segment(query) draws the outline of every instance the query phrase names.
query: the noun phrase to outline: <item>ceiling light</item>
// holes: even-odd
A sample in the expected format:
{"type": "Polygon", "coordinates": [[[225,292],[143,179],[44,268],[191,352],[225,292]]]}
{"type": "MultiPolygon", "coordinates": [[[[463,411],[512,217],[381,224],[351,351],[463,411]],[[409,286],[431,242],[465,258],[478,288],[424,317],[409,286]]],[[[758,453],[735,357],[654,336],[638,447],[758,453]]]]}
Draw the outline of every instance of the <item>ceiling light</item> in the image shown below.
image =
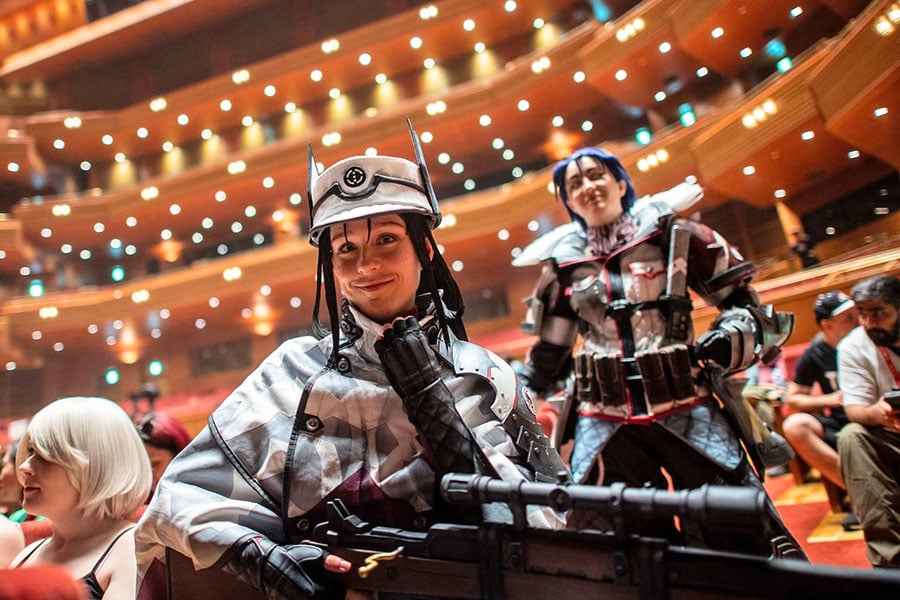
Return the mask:
{"type": "MultiPolygon", "coordinates": [[[[178,124],[183,126],[188,124],[190,120],[188,115],[184,113],[180,113],[176,119],[176,121],[178,124]]],[[[223,103],[229,101],[223,100],[219,107],[223,110],[229,110],[224,108],[223,103]]],[[[230,110],[230,101],[229,103],[229,108],[230,110]]]]}
{"type": "Polygon", "coordinates": [[[101,143],[108,146],[112,144],[114,140],[113,136],[109,134],[104,134],[101,139],[101,143]]]}
{"type": "Polygon", "coordinates": [[[582,71],[576,71],[573,75],[573,80],[577,83],[582,83],[586,80],[586,76],[584,72],[582,71]]]}
{"type": "Polygon", "coordinates": [[[277,90],[275,86],[270,84],[270,85],[265,86],[263,93],[268,97],[273,97],[277,94],[277,90]]]}
{"type": "Polygon", "coordinates": [[[136,132],[136,134],[139,138],[144,139],[148,137],[149,133],[146,127],[139,127],[136,132]]]}
{"type": "Polygon", "coordinates": [[[223,112],[227,112],[230,111],[232,107],[232,102],[228,99],[224,99],[219,103],[219,107],[223,112]]]}
{"type": "Polygon", "coordinates": [[[476,26],[475,21],[472,19],[465,19],[463,23],[463,29],[468,32],[470,32],[474,30],[476,26]]]}
{"type": "Polygon", "coordinates": [[[64,140],[58,138],[56,139],[55,139],[53,143],[53,147],[58,150],[60,150],[64,149],[66,145],[64,140]]]}
{"type": "Polygon", "coordinates": [[[627,77],[627,73],[624,69],[620,69],[616,71],[615,75],[615,79],[619,81],[624,81],[627,77]]]}
{"type": "Polygon", "coordinates": [[[664,54],[669,52],[672,48],[671,43],[670,43],[666,41],[659,44],[658,48],[659,52],[664,54]]]}
{"type": "Polygon", "coordinates": [[[240,85],[249,81],[250,77],[249,71],[245,69],[240,70],[236,71],[232,74],[232,79],[233,83],[240,85]]]}
{"type": "Polygon", "coordinates": [[[411,48],[415,49],[419,49],[422,47],[423,43],[422,39],[417,36],[415,36],[410,39],[410,44],[411,48]]]}
{"type": "Polygon", "coordinates": [[[358,59],[360,64],[364,66],[368,66],[371,62],[371,55],[367,53],[361,53],[358,59]]]}
{"type": "Polygon", "coordinates": [[[338,40],[333,38],[322,42],[321,47],[323,53],[328,54],[335,52],[340,48],[340,44],[338,40]]]}
{"type": "Polygon", "coordinates": [[[711,36],[715,39],[721,38],[724,34],[724,29],[721,27],[715,27],[711,32],[711,36]]]}
{"type": "Polygon", "coordinates": [[[310,74],[310,79],[315,82],[320,82],[323,78],[323,73],[322,71],[318,69],[314,69],[310,74]]]}
{"type": "Polygon", "coordinates": [[[159,97],[152,100],[149,105],[151,111],[156,112],[160,112],[167,107],[167,101],[163,97],[159,97]]]}

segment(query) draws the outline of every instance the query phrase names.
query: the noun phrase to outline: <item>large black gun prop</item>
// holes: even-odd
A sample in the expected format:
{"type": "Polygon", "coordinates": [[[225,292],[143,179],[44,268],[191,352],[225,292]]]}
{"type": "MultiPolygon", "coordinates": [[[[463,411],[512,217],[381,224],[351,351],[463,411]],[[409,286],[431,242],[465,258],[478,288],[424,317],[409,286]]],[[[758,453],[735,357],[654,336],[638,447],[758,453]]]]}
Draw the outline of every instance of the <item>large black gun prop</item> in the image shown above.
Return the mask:
{"type": "MultiPolygon", "coordinates": [[[[442,479],[442,493],[447,501],[454,504],[500,506],[512,513],[512,523],[483,522],[479,525],[437,524],[423,532],[369,525],[350,513],[339,500],[329,505],[329,521],[316,526],[309,542],[318,544],[354,563],[354,570],[346,576],[347,588],[376,591],[395,597],[459,599],[578,598],[838,598],[845,600],[849,592],[867,599],[900,597],[900,573],[851,569],[711,550],[674,547],[668,541],[628,533],[643,516],[676,516],[728,531],[761,518],[764,512],[764,493],[753,489],[718,486],[672,492],[650,489],[522,482],[514,484],[482,476],[450,474],[442,479]],[[547,506],[559,511],[590,510],[606,514],[613,531],[585,530],[550,531],[526,526],[526,510],[529,505],[547,506]]],[[[187,590],[202,590],[202,598],[215,597],[214,587],[223,591],[230,600],[258,598],[262,595],[242,595],[233,581],[224,586],[222,572],[207,575],[207,583],[197,583],[197,574],[185,557],[169,552],[170,598],[201,598],[187,590]]]]}

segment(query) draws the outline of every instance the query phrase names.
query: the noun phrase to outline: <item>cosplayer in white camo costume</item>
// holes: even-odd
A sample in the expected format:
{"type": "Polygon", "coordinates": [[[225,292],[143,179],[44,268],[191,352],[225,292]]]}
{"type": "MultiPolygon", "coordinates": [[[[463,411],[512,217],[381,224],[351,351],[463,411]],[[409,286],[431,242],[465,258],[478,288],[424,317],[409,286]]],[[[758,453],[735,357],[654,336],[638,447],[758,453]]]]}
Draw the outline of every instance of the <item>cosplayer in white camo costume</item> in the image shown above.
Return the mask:
{"type": "MultiPolygon", "coordinates": [[[[756,414],[745,410],[739,394],[730,393],[731,423],[710,391],[710,380],[698,381],[697,358],[704,367],[704,376],[716,371],[719,385],[713,392],[725,401],[730,394],[724,376],[747,368],[763,354],[776,353],[792,329],[793,316],[764,308],[749,283],[756,270],[721,235],[700,223],[675,216],[702,198],[701,187],[686,182],[664,193],[638,199],[628,176],[617,157],[599,148],[585,148],[560,161],[553,172],[554,184],[573,221],[542,236],[515,258],[514,266],[544,265],[526,316],[525,330],[540,336],[530,352],[522,376],[538,395],[548,394],[561,381],[569,379],[571,387],[554,435],[558,445],[575,438],[569,466],[575,483],[614,483],[665,488],[670,484],[660,468],[664,466],[676,489],[691,489],[705,483],[761,487],[735,434],[742,423],[745,442],[762,469],[766,459],[784,463],[792,456],[781,452],[781,439],[759,422],[749,422],[756,414]],[[694,289],[706,303],[722,311],[712,331],[699,338],[696,349],[690,315],[692,305],[688,288],[694,289]],[[636,356],[658,361],[643,369],[636,356]],[[677,348],[681,362],[672,358],[677,348]]],[[[726,539],[712,539],[712,532],[671,530],[671,520],[661,524],[647,519],[648,533],[663,532],[680,542],[770,555],[772,539],[785,544],[775,554],[798,555],[798,547],[781,524],[773,507],[769,507],[773,521],[756,532],[734,532],[726,539]]]]}
{"type": "MultiPolygon", "coordinates": [[[[140,523],[136,537],[140,572],[146,573],[139,598],[152,598],[167,546],[191,558],[196,568],[218,567],[265,592],[267,598],[340,597],[344,590],[321,570],[322,552],[300,543],[325,516],[326,502],[339,497],[353,513],[374,524],[421,530],[437,519],[448,521],[461,518],[440,502],[435,490],[442,474],[440,448],[429,448],[385,372],[376,343],[391,326],[374,322],[344,300],[339,309],[330,268],[328,227],[383,214],[414,214],[426,237],[441,219],[415,133],[410,130],[420,164],[393,157],[354,157],[340,161],[320,175],[310,152],[311,244],[319,246],[332,334],[289,339],[262,363],[212,414],[205,429],[170,465],[140,523]]],[[[514,371],[496,355],[463,340],[460,294],[438,252],[433,252],[432,264],[423,269],[418,319],[439,364],[440,376],[464,428],[462,459],[473,470],[513,481],[528,479],[550,480],[565,467],[537,426],[531,401],[522,396],[514,371]],[[522,433],[543,445],[543,456],[531,465],[509,435],[522,433]],[[425,284],[427,268],[432,268],[445,303],[436,308],[425,284]]],[[[530,525],[554,529],[565,524],[552,510],[534,508],[528,514],[530,525]]]]}

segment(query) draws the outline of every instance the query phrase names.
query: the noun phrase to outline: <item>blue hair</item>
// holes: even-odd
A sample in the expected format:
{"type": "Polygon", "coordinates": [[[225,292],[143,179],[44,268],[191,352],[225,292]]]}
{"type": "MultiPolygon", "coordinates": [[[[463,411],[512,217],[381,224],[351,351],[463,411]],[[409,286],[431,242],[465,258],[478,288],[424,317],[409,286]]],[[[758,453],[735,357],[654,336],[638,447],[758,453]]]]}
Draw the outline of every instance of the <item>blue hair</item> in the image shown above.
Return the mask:
{"type": "Polygon", "coordinates": [[[602,163],[605,167],[614,177],[616,181],[624,181],[626,185],[625,193],[621,199],[623,211],[628,212],[636,201],[637,197],[630,178],[618,158],[605,150],[595,147],[587,147],[578,150],[556,163],[553,170],[552,179],[558,196],[563,203],[572,220],[578,222],[582,227],[587,228],[586,222],[570,208],[568,194],[565,188],[565,173],[569,164],[586,157],[591,157],[602,163]]]}

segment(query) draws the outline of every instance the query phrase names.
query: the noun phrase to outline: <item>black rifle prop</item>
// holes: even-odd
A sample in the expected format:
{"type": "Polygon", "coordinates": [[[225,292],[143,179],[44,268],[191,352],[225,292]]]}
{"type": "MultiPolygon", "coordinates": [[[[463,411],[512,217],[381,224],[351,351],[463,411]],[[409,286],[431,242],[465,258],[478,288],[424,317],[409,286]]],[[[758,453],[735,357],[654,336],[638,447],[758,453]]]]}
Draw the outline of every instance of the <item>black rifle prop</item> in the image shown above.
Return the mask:
{"type": "MultiPolygon", "coordinates": [[[[353,563],[355,569],[346,576],[347,588],[380,592],[380,597],[463,599],[544,598],[791,598],[808,597],[845,599],[849,591],[867,599],[900,597],[900,573],[884,570],[870,571],[711,550],[674,547],[666,540],[630,534],[630,527],[645,516],[677,516],[727,531],[761,518],[764,512],[764,493],[754,489],[716,486],[672,492],[652,489],[524,482],[511,483],[482,476],[450,474],[442,479],[442,492],[448,503],[468,505],[503,504],[513,515],[512,523],[484,522],[480,525],[437,524],[422,532],[370,525],[350,513],[340,500],[329,504],[329,521],[316,526],[309,542],[323,546],[353,563]],[[526,526],[526,506],[547,506],[559,511],[586,509],[606,514],[614,530],[549,531],[526,526]]],[[[246,594],[221,572],[195,572],[188,559],[169,551],[169,598],[186,599],[215,597],[215,589],[227,593],[230,600],[263,598],[250,588],[246,594]]]]}

